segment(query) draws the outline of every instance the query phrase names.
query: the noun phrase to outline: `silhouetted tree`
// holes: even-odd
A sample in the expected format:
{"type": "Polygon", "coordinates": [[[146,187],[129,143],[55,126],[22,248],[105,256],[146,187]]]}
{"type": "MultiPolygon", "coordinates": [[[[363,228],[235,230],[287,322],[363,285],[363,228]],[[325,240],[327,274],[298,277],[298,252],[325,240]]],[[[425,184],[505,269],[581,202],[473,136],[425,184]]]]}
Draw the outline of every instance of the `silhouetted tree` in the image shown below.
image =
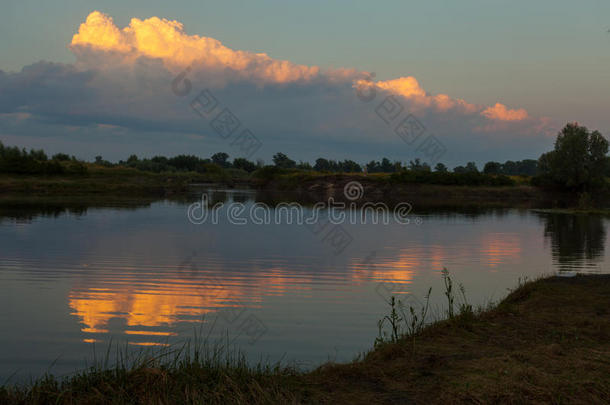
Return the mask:
{"type": "Polygon", "coordinates": [[[248,172],[252,172],[257,169],[257,168],[256,164],[244,158],[235,158],[233,162],[233,166],[234,168],[244,170],[248,172]]]}
{"type": "Polygon", "coordinates": [[[382,160],[380,165],[381,171],[387,173],[394,172],[394,166],[389,159],[388,159],[384,157],[382,160]]]}
{"type": "Polygon", "coordinates": [[[597,187],[604,185],[608,162],[608,142],[597,130],[590,133],[588,129],[575,123],[568,123],[556,137],[554,150],[541,155],[538,162],[538,168],[540,175],[540,180],[571,189],[583,189],[597,187]]]}
{"type": "Polygon", "coordinates": [[[191,155],[179,155],[168,159],[167,164],[173,167],[178,171],[188,171],[205,172],[206,170],[204,166],[205,162],[197,156],[191,155]]]}
{"type": "Polygon", "coordinates": [[[212,163],[216,164],[221,167],[225,168],[230,167],[230,163],[228,161],[229,155],[226,153],[222,152],[218,152],[211,156],[212,163]]]}
{"type": "Polygon", "coordinates": [[[317,171],[330,171],[330,164],[328,160],[323,158],[318,158],[315,163],[314,168],[317,171]]]}
{"type": "Polygon", "coordinates": [[[465,168],[466,172],[477,173],[479,172],[475,162],[468,162],[465,168]]]}
{"type": "Polygon", "coordinates": [[[368,173],[374,173],[381,172],[381,167],[379,162],[373,160],[366,164],[366,169],[368,173]]]}
{"type": "Polygon", "coordinates": [[[434,169],[435,172],[443,173],[447,173],[448,172],[448,168],[444,164],[439,162],[440,163],[437,163],[434,169]]]}
{"type": "Polygon", "coordinates": [[[64,153],[58,153],[52,156],[53,161],[54,160],[61,161],[67,161],[71,160],[70,156],[64,153]]]}
{"type": "Polygon", "coordinates": [[[418,171],[424,171],[428,172],[431,171],[430,167],[426,162],[422,163],[418,157],[414,161],[410,161],[408,166],[409,170],[418,171]]]}
{"type": "Polygon", "coordinates": [[[274,163],[275,166],[279,168],[286,169],[295,168],[296,166],[296,162],[288,157],[288,156],[282,153],[276,153],[273,157],[272,159],[274,163]]]}
{"type": "Polygon", "coordinates": [[[48,159],[47,155],[46,154],[43,150],[36,150],[32,149],[29,153],[29,157],[35,160],[40,161],[47,161],[48,159]]]}
{"type": "Polygon", "coordinates": [[[342,172],[353,173],[355,173],[362,172],[362,168],[359,164],[354,161],[350,160],[344,160],[344,161],[340,163],[340,168],[342,172]]]}
{"type": "Polygon", "coordinates": [[[299,162],[296,166],[297,169],[302,170],[308,171],[313,169],[310,163],[308,162],[299,161],[299,162]]]}
{"type": "Polygon", "coordinates": [[[502,166],[499,162],[495,162],[491,161],[485,164],[483,171],[486,174],[498,174],[502,173],[502,166]]]}
{"type": "Polygon", "coordinates": [[[32,150],[28,153],[25,149],[20,149],[16,147],[6,147],[0,142],[0,172],[20,174],[38,174],[51,175],[64,173],[65,169],[58,160],[53,160],[49,161],[47,155],[41,150],[32,150]]]}

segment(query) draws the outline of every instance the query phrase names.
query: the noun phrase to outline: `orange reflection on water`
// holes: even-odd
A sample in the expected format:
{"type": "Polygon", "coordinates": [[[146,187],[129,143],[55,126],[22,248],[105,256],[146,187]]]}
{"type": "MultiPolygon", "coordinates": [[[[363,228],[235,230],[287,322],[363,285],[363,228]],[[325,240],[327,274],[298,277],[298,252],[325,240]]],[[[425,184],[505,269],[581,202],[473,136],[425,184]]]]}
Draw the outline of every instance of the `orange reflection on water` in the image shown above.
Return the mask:
{"type": "Polygon", "coordinates": [[[135,278],[103,281],[106,285],[111,284],[112,288],[93,287],[73,290],[68,297],[71,314],[79,317],[82,326],[81,331],[85,333],[109,333],[109,324],[112,319],[122,319],[125,324],[124,334],[135,336],[176,336],[173,332],[149,330],[145,328],[169,327],[179,322],[192,322],[194,317],[200,319],[206,314],[220,308],[259,304],[264,294],[280,295],[291,289],[310,289],[311,278],[291,274],[283,269],[275,268],[262,273],[258,279],[259,286],[247,285],[238,279],[216,280],[212,281],[180,279],[175,278],[139,280],[135,278]]]}
{"type": "Polygon", "coordinates": [[[491,233],[486,235],[482,242],[481,254],[487,258],[488,267],[494,267],[510,260],[515,260],[521,257],[521,245],[519,236],[517,234],[507,233],[491,233]]]}
{"type": "Polygon", "coordinates": [[[399,283],[407,284],[411,282],[416,270],[421,264],[419,260],[413,252],[400,251],[397,257],[389,258],[385,257],[371,256],[363,261],[354,259],[351,266],[354,271],[352,275],[353,279],[360,282],[364,281],[373,280],[378,282],[399,283]]]}
{"type": "Polygon", "coordinates": [[[154,347],[152,346],[158,347],[167,347],[171,346],[167,343],[151,342],[128,342],[129,345],[137,346],[150,347],[154,347]]]}
{"type": "Polygon", "coordinates": [[[110,332],[106,329],[88,328],[83,328],[80,330],[86,333],[107,333],[110,332]]]}
{"type": "MultiPolygon", "coordinates": [[[[79,317],[83,325],[82,332],[89,333],[107,333],[110,320],[114,318],[123,319],[128,327],[152,327],[169,326],[175,323],[182,317],[200,317],[218,307],[226,306],[226,302],[238,299],[245,293],[239,289],[203,285],[192,281],[177,279],[147,280],[145,289],[138,289],[124,283],[117,285],[112,289],[106,288],[93,288],[72,291],[69,295],[69,305],[72,310],[72,314],[79,317]]],[[[133,335],[170,336],[170,332],[128,330],[124,333],[133,335]]]]}
{"type": "Polygon", "coordinates": [[[312,280],[310,277],[306,277],[299,275],[292,274],[281,268],[273,268],[268,270],[262,278],[264,280],[262,283],[265,288],[266,292],[276,295],[280,295],[289,290],[310,290],[312,280]]]}
{"type": "Polygon", "coordinates": [[[130,335],[135,335],[156,336],[176,336],[177,334],[173,332],[169,332],[151,331],[143,331],[131,330],[127,330],[126,329],[125,334],[130,335]]]}
{"type": "Polygon", "coordinates": [[[441,246],[435,245],[430,248],[430,258],[431,256],[430,263],[431,269],[435,271],[439,271],[446,267],[447,259],[444,249],[441,246]]]}

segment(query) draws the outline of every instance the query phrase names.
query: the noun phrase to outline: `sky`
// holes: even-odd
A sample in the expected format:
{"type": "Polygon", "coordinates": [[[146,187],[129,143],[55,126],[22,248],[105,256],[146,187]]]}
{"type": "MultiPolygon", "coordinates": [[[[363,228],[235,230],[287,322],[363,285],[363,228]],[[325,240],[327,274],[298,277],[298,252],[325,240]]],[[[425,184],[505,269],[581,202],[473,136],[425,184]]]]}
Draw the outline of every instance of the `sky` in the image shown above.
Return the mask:
{"type": "Polygon", "coordinates": [[[319,156],[363,162],[384,157],[404,161],[418,157],[430,162],[441,161],[454,165],[472,161],[533,159],[552,147],[555,134],[567,122],[575,121],[608,135],[610,131],[610,1],[453,1],[419,2],[310,1],[306,2],[108,1],[103,2],[58,0],[52,2],[25,0],[0,5],[0,140],[6,144],[66,152],[88,159],[100,154],[115,161],[135,153],[141,156],[187,153],[208,156],[217,151],[267,160],[279,150],[298,160],[313,160],[319,156]],[[225,107],[241,124],[231,135],[223,134],[209,124],[225,107]],[[205,89],[218,103],[218,109],[203,117],[192,110],[193,99],[205,89]],[[189,66],[190,93],[182,96],[171,90],[171,82],[189,66]],[[242,149],[243,131],[255,136],[259,149],[242,149]],[[409,115],[421,130],[407,132],[401,124],[409,115]],[[428,154],[425,147],[431,140],[440,145],[435,155],[428,154]],[[361,98],[363,90],[373,90],[377,96],[371,100],[361,98]]]}

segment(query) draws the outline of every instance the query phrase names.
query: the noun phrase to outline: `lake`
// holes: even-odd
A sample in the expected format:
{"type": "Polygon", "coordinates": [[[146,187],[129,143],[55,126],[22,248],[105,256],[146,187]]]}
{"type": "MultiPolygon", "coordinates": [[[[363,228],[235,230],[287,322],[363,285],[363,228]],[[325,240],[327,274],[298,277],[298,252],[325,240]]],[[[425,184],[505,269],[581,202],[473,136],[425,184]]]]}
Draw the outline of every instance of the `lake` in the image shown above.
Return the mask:
{"type": "Polygon", "coordinates": [[[186,213],[198,198],[113,206],[75,205],[39,201],[26,205],[13,204],[0,210],[0,381],[25,381],[49,371],[61,376],[80,369],[103,356],[111,343],[130,350],[144,350],[178,344],[200,332],[213,342],[227,342],[243,351],[251,361],[280,361],[310,369],[328,360],[348,361],[371,348],[377,333],[377,321],[389,311],[386,301],[392,294],[409,303],[420,303],[431,286],[432,318],[441,316],[444,304],[442,270],[446,266],[455,283],[463,283],[469,303],[482,306],[503,298],[521,279],[544,275],[607,272],[609,268],[607,231],[610,220],[603,217],[511,209],[468,211],[428,211],[415,206],[407,223],[358,223],[301,225],[284,221],[259,224],[249,221],[241,226],[226,218],[230,203],[241,203],[248,211],[258,200],[256,193],[246,190],[207,190],[209,203],[223,202],[216,222],[195,223],[186,213]]]}

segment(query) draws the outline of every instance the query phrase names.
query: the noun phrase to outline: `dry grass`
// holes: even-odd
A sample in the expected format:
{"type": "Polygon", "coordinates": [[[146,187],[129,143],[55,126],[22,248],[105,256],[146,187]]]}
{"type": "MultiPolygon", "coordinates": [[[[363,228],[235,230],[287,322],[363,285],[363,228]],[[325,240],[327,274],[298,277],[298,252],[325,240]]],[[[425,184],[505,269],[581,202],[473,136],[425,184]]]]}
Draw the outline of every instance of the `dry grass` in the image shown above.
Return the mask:
{"type": "Polygon", "coordinates": [[[610,276],[580,276],[571,279],[554,277],[526,284],[512,293],[494,309],[483,313],[465,322],[459,320],[438,322],[427,328],[418,336],[415,351],[411,351],[406,341],[385,346],[371,353],[363,362],[347,365],[326,366],[305,378],[316,387],[316,402],[363,403],[500,403],[610,403],[610,276]]]}
{"type": "Polygon", "coordinates": [[[88,164],[89,169],[86,175],[57,175],[53,176],[31,175],[18,175],[0,174],[0,194],[19,194],[53,196],[71,196],[96,195],[119,196],[129,193],[129,195],[152,196],[163,196],[187,192],[191,183],[210,183],[225,185],[241,184],[245,179],[237,175],[235,171],[222,171],[218,173],[197,173],[193,172],[155,173],[120,167],[109,168],[88,164]]]}

